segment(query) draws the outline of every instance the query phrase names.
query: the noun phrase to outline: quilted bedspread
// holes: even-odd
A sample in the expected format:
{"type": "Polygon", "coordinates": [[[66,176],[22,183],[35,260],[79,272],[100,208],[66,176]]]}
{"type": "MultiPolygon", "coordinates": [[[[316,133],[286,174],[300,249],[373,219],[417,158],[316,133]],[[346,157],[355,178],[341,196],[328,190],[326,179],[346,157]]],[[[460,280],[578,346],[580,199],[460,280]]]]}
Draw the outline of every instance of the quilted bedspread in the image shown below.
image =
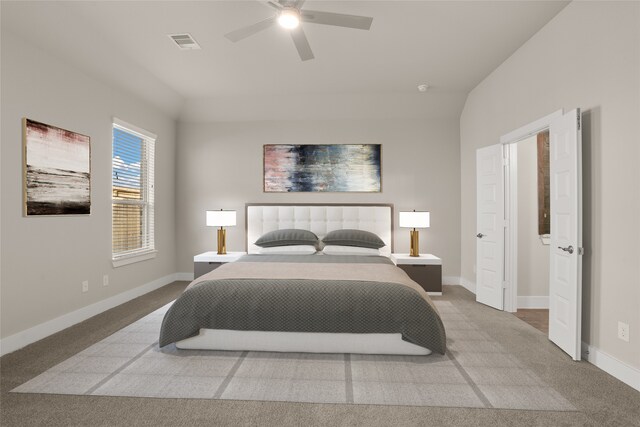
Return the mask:
{"type": "Polygon", "coordinates": [[[404,340],[442,354],[446,352],[446,337],[444,327],[437,310],[424,290],[386,257],[352,257],[321,255],[270,256],[248,255],[233,263],[225,264],[192,282],[167,312],[162,324],[159,344],[164,346],[197,335],[201,328],[259,331],[354,333],[400,333],[404,340]]]}

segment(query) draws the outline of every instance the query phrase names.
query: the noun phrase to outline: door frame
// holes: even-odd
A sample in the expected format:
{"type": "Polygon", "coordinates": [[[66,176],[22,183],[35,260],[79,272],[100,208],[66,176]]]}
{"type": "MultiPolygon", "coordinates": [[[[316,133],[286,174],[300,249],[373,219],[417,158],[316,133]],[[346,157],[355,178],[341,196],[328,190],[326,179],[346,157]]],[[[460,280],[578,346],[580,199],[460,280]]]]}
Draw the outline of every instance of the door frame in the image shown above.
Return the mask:
{"type": "Polygon", "coordinates": [[[549,129],[553,120],[563,116],[565,110],[561,109],[552,113],[504,135],[500,137],[500,142],[504,148],[506,169],[505,174],[504,192],[505,220],[505,235],[504,262],[505,268],[504,311],[511,312],[516,312],[518,307],[518,284],[517,280],[518,236],[517,209],[518,205],[517,192],[517,143],[549,129]]]}

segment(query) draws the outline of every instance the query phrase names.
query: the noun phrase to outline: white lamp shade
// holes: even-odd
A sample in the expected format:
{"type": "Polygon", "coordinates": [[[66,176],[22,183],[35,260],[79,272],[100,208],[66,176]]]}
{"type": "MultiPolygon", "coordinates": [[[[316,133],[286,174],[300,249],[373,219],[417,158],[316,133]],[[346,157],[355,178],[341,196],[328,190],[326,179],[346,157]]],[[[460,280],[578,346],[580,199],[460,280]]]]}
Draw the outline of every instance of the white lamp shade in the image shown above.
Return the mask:
{"type": "Polygon", "coordinates": [[[409,211],[405,212],[399,212],[399,226],[403,228],[426,228],[430,227],[430,212],[424,211],[417,212],[415,211],[409,211]]]}
{"type": "Polygon", "coordinates": [[[209,226],[223,227],[226,226],[236,226],[236,211],[232,210],[216,210],[214,211],[206,211],[206,225],[209,226]]]}

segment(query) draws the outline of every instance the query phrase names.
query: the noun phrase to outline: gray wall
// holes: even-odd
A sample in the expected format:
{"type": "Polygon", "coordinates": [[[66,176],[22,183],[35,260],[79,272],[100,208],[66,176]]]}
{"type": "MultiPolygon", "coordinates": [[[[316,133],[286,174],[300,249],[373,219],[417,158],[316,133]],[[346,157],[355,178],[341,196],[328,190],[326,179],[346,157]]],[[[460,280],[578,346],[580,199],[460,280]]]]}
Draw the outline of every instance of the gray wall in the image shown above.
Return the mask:
{"type": "Polygon", "coordinates": [[[2,196],[1,219],[1,337],[3,338],[175,272],[175,121],[154,108],[116,89],[105,85],[72,68],[63,61],[23,41],[3,30],[2,39],[1,113],[2,117],[1,142],[1,190],[2,196]],[[111,266],[111,131],[112,115],[157,134],[156,155],[156,232],[157,258],[115,269],[111,266]],[[22,116],[91,136],[92,207],[90,216],[58,217],[22,217],[22,116]],[[82,280],[89,280],[90,288],[87,293],[81,293],[82,280]],[[109,287],[102,287],[102,274],[110,274],[109,287]]]}
{"type": "MultiPolygon", "coordinates": [[[[360,203],[367,202],[394,203],[396,211],[394,221],[397,227],[397,210],[424,209],[431,211],[431,228],[421,231],[421,252],[436,254],[442,258],[444,275],[459,276],[459,258],[460,184],[458,119],[432,121],[424,120],[382,120],[229,122],[223,123],[180,123],[178,128],[177,201],[178,269],[182,272],[192,272],[193,255],[216,248],[215,228],[205,227],[205,210],[222,208],[238,210],[238,226],[227,229],[227,251],[245,250],[244,216],[244,202],[329,203],[360,203]],[[382,143],[382,192],[366,194],[358,193],[263,193],[263,145],[276,143],[302,144],[313,143],[382,143]]],[[[395,228],[395,251],[409,252],[409,230],[395,228]]]]}
{"type": "Polygon", "coordinates": [[[583,126],[584,244],[586,251],[583,261],[583,341],[636,368],[640,368],[640,241],[639,149],[637,123],[640,116],[640,4],[636,2],[573,2],[469,93],[460,121],[462,186],[461,259],[462,277],[474,282],[476,205],[475,200],[475,163],[476,149],[498,143],[500,136],[562,108],[569,109],[579,107],[583,109],[583,126]],[[630,343],[617,339],[617,321],[630,323],[630,343]]]}
{"type": "Polygon", "coordinates": [[[517,143],[517,157],[518,211],[517,215],[518,239],[518,279],[518,296],[548,296],[550,259],[549,245],[544,245],[539,238],[538,229],[538,198],[537,175],[537,147],[536,136],[517,143]]]}

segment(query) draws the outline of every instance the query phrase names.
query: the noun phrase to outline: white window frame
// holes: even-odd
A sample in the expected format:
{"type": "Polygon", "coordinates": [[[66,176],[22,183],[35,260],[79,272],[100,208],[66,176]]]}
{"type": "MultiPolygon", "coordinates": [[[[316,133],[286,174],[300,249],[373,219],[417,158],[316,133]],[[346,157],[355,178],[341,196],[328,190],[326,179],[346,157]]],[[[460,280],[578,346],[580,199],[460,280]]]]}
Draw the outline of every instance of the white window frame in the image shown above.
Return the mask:
{"type": "MultiPolygon", "coordinates": [[[[112,149],[112,162],[113,160],[113,130],[118,129],[137,136],[144,140],[146,158],[154,160],[146,164],[145,169],[141,174],[142,184],[142,192],[143,196],[142,200],[126,200],[112,199],[111,219],[112,229],[111,237],[113,241],[113,204],[123,204],[140,205],[145,207],[143,216],[142,237],[143,241],[148,243],[147,247],[135,250],[117,253],[113,253],[113,245],[112,248],[112,263],[114,267],[118,267],[154,258],[156,257],[157,251],[155,248],[155,208],[154,159],[155,143],[157,139],[157,135],[115,117],[113,116],[111,145],[112,149]]],[[[113,176],[113,162],[112,165],[112,172],[111,176],[113,176]]],[[[111,193],[113,196],[113,189],[111,193]]]]}

